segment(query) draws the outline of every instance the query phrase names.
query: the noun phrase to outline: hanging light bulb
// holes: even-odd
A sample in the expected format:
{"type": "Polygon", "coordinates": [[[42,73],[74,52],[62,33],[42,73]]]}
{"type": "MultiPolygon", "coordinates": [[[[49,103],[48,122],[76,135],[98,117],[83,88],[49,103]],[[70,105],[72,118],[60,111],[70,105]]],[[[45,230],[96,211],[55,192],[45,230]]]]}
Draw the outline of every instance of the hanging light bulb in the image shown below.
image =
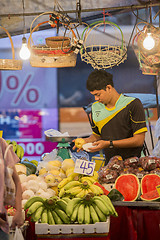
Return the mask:
{"type": "Polygon", "coordinates": [[[147,50],[149,50],[153,49],[155,45],[155,41],[152,36],[151,33],[147,33],[147,35],[143,42],[143,47],[147,50]]]}
{"type": "Polygon", "coordinates": [[[22,40],[22,45],[21,49],[19,53],[20,57],[22,60],[26,60],[30,58],[30,50],[28,49],[26,37],[23,37],[22,40]]]}

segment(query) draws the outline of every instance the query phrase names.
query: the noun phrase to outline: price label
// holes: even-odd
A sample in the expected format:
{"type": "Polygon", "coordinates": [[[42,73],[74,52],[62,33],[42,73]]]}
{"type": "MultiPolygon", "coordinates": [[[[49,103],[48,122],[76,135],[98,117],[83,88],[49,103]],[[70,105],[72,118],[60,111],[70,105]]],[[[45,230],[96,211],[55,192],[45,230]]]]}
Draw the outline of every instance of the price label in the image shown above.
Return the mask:
{"type": "Polygon", "coordinates": [[[92,162],[81,159],[77,159],[75,165],[74,173],[75,172],[76,173],[87,175],[92,176],[95,168],[95,162],[92,162]]]}

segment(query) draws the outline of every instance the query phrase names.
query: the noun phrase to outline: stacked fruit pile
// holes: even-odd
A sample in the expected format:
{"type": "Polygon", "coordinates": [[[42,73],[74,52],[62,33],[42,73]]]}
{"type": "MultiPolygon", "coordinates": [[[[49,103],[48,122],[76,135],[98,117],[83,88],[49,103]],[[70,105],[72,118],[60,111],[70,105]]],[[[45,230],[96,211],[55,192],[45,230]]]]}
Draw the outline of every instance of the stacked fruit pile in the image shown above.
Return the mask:
{"type": "Polygon", "coordinates": [[[82,175],[82,174],[75,173],[69,174],[71,175],[67,178],[64,178],[58,185],[59,193],[59,197],[61,197],[68,196],[72,198],[74,197],[78,197],[82,198],[83,197],[89,193],[93,193],[96,195],[98,195],[103,194],[103,190],[98,186],[94,184],[97,180],[98,176],[96,171],[95,170],[93,177],[89,176],[82,175]]]}
{"type": "Polygon", "coordinates": [[[88,193],[84,198],[75,198],[71,199],[68,197],[60,198],[56,196],[49,199],[45,199],[40,197],[33,197],[28,200],[24,207],[26,211],[28,208],[27,216],[30,216],[32,220],[36,222],[38,221],[42,223],[47,223],[51,225],[58,224],[68,224],[72,223],[85,224],[89,224],[99,222],[105,222],[108,216],[112,215],[114,216],[118,216],[116,211],[110,200],[106,195],[96,196],[93,194],[88,193]]]}

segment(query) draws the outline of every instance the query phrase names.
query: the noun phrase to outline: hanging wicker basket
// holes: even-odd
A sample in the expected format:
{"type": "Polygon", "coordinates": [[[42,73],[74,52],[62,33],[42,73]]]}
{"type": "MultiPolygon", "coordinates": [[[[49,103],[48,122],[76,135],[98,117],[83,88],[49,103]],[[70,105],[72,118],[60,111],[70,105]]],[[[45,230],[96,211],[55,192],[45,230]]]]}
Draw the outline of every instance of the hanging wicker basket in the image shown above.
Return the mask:
{"type": "Polygon", "coordinates": [[[159,29],[156,28],[145,23],[146,24],[141,31],[139,28],[139,24],[141,24],[144,22],[141,22],[136,25],[136,33],[132,41],[132,46],[139,63],[140,69],[142,72],[142,74],[149,75],[158,75],[160,72],[160,46],[159,29]],[[149,26],[153,36],[155,40],[155,47],[151,50],[146,50],[143,46],[143,42],[147,34],[147,27],[149,26]]]}
{"type": "MultiPolygon", "coordinates": [[[[50,22],[48,21],[37,24],[32,30],[31,30],[29,39],[28,40],[28,46],[31,52],[30,63],[32,67],[54,68],[71,67],[75,67],[76,65],[77,55],[72,51],[71,50],[71,39],[67,37],[62,36],[45,38],[46,42],[46,45],[34,45],[32,38],[32,35],[35,30],[41,25],[45,23],[46,23],[50,22]]],[[[75,35],[72,29],[71,30],[74,35],[75,35]]]]}
{"type": "Polygon", "coordinates": [[[83,31],[81,39],[82,39],[84,43],[82,48],[80,52],[81,56],[81,60],[87,63],[87,64],[91,64],[93,68],[98,69],[104,69],[111,68],[118,65],[126,60],[127,56],[127,49],[123,38],[123,34],[121,30],[118,25],[114,24],[113,22],[107,21],[99,21],[97,22],[92,24],[85,28],[85,30],[83,31]],[[94,35],[94,30],[99,31],[99,29],[103,26],[107,29],[108,26],[111,26],[116,32],[114,39],[115,39],[115,43],[112,44],[114,45],[105,44],[101,44],[101,40],[100,38],[96,44],[97,40],[95,36],[94,35]],[[118,42],[116,42],[116,39],[118,39],[118,34],[120,37],[121,45],[118,45],[118,42]]]}
{"type": "Polygon", "coordinates": [[[15,52],[13,42],[11,37],[9,33],[4,27],[0,26],[0,28],[1,28],[5,31],[8,36],[10,40],[12,51],[12,59],[0,59],[0,70],[21,70],[22,68],[22,60],[16,60],[15,57],[15,52]]]}

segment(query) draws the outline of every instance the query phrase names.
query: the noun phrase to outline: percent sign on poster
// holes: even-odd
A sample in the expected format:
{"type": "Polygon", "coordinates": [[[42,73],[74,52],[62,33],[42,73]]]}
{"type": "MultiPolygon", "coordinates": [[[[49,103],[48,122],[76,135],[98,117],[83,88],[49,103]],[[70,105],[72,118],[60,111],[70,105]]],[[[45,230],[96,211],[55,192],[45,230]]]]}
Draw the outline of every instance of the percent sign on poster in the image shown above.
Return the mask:
{"type": "MultiPolygon", "coordinates": [[[[16,106],[20,103],[22,99],[27,103],[32,105],[37,103],[39,99],[39,90],[38,88],[34,86],[34,87],[30,85],[30,84],[32,80],[32,76],[30,73],[29,75],[25,77],[24,81],[20,80],[17,76],[13,75],[8,77],[6,80],[6,89],[11,92],[15,92],[14,98],[12,100],[11,104],[15,106],[16,106]]],[[[0,78],[0,85],[2,88],[2,82],[0,78]]]]}

